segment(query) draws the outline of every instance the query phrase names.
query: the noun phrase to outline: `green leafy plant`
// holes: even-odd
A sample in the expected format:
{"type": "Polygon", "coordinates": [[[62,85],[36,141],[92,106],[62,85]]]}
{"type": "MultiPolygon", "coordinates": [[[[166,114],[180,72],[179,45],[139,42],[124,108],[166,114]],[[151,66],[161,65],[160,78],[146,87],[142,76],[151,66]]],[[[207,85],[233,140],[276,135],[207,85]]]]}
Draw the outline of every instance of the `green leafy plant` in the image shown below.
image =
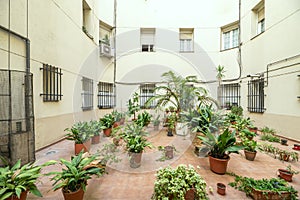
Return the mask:
{"type": "Polygon", "coordinates": [[[168,129],[173,131],[174,129],[175,131],[175,128],[177,120],[177,114],[174,112],[172,112],[168,114],[167,119],[166,126],[167,124],[168,129]]]}
{"type": "Polygon", "coordinates": [[[236,142],[235,131],[232,132],[231,133],[227,127],[221,134],[214,134],[209,131],[205,132],[203,136],[199,135],[198,138],[202,140],[203,144],[205,144],[210,150],[209,155],[215,158],[223,159],[227,157],[229,153],[238,153],[239,150],[243,149],[243,146],[237,145],[236,142]]]}
{"type": "MultiPolygon", "coordinates": [[[[171,159],[167,157],[166,154],[166,147],[164,146],[158,146],[158,150],[162,152],[162,156],[158,159],[157,160],[157,161],[161,161],[162,162],[168,160],[169,160],[171,159]]],[[[173,149],[173,152],[178,152],[173,144],[172,146],[167,146],[170,147],[173,149]]]]}
{"type": "Polygon", "coordinates": [[[235,105],[231,107],[231,113],[237,116],[242,117],[243,115],[243,108],[240,106],[235,106],[235,105]]]}
{"type": "MultiPolygon", "coordinates": [[[[291,157],[292,161],[298,161],[299,157],[299,154],[296,152],[292,152],[275,147],[271,144],[263,143],[259,143],[258,145],[258,149],[267,153],[273,154],[274,158],[276,158],[281,160],[285,160],[285,157],[287,158],[291,157]]],[[[288,159],[286,160],[287,162],[288,160],[288,159]]]]}
{"type": "Polygon", "coordinates": [[[299,171],[297,171],[293,170],[291,165],[288,165],[286,168],[287,171],[291,174],[299,174],[299,171]]]}
{"type": "Polygon", "coordinates": [[[166,200],[171,198],[176,199],[183,199],[187,191],[194,188],[196,199],[204,200],[208,198],[206,190],[206,183],[204,179],[197,173],[193,166],[189,165],[190,166],[183,165],[179,165],[174,169],[167,167],[159,170],[156,174],[156,180],[154,184],[154,193],[151,199],[160,200],[166,200]]]}
{"type": "Polygon", "coordinates": [[[155,126],[159,126],[161,121],[160,120],[160,115],[157,115],[152,121],[153,125],[155,126]]]}
{"type": "Polygon", "coordinates": [[[65,131],[67,132],[66,137],[67,140],[70,140],[75,142],[75,144],[82,144],[90,138],[90,135],[84,133],[84,134],[81,133],[79,129],[74,126],[70,128],[66,128],[65,131]]]}
{"type": "Polygon", "coordinates": [[[143,127],[148,125],[151,121],[152,115],[146,111],[143,112],[138,114],[136,122],[135,120],[134,123],[138,124],[138,125],[143,127]]]}
{"type": "Polygon", "coordinates": [[[264,141],[275,142],[280,143],[280,138],[276,136],[271,133],[265,132],[266,133],[262,133],[260,136],[260,139],[264,141]]]}
{"type": "Polygon", "coordinates": [[[42,168],[57,163],[54,161],[49,161],[41,165],[35,165],[35,163],[29,163],[22,166],[21,165],[21,160],[18,160],[12,167],[8,166],[0,168],[0,200],[4,200],[7,199],[12,196],[16,196],[20,198],[22,192],[29,191],[33,194],[37,196],[42,197],[42,195],[36,185],[38,178],[42,176],[41,171],[42,168]]]}
{"type": "Polygon", "coordinates": [[[141,109],[139,105],[139,96],[137,92],[135,92],[132,97],[132,98],[128,100],[128,112],[129,116],[133,115],[133,119],[136,119],[136,112],[137,112],[141,109]]]}
{"type": "Polygon", "coordinates": [[[266,126],[262,128],[261,131],[262,133],[266,133],[275,134],[276,133],[275,129],[270,128],[266,126]]]}
{"type": "Polygon", "coordinates": [[[135,153],[139,153],[143,152],[146,147],[151,148],[152,148],[152,144],[151,143],[147,141],[146,137],[145,137],[148,133],[143,130],[143,127],[140,126],[134,123],[130,123],[132,124],[126,124],[128,125],[124,128],[124,132],[122,133],[122,137],[126,145],[125,147],[128,152],[135,153]]]}
{"type": "Polygon", "coordinates": [[[244,145],[244,150],[250,151],[252,152],[256,152],[257,148],[257,141],[248,139],[247,137],[243,138],[242,137],[242,141],[241,143],[243,147],[244,145]]]}
{"type": "Polygon", "coordinates": [[[105,129],[112,128],[113,125],[115,121],[115,117],[111,114],[105,114],[101,119],[100,117],[99,123],[100,121],[101,129],[105,129]]]}
{"type": "Polygon", "coordinates": [[[101,127],[100,122],[97,120],[91,120],[88,124],[88,128],[89,126],[91,136],[96,136],[100,135],[100,131],[102,130],[101,127]]]}
{"type": "Polygon", "coordinates": [[[256,133],[251,131],[247,128],[244,129],[239,132],[239,136],[242,138],[249,138],[250,139],[256,136],[256,133]]]}
{"type": "Polygon", "coordinates": [[[54,181],[53,186],[54,191],[61,189],[67,193],[78,191],[80,189],[86,190],[87,180],[91,179],[93,175],[99,177],[104,174],[105,170],[98,159],[98,154],[90,155],[84,154],[81,151],[77,156],[73,156],[70,162],[64,159],[60,159],[59,164],[63,166],[63,168],[61,171],[53,172],[46,174],[50,176],[55,175],[51,179],[51,181],[54,181]]]}
{"type": "Polygon", "coordinates": [[[279,194],[283,192],[290,192],[291,194],[291,198],[292,200],[296,200],[298,195],[298,192],[291,186],[289,186],[287,182],[283,180],[278,178],[264,179],[256,180],[252,178],[245,177],[239,176],[233,173],[229,173],[229,175],[231,175],[235,177],[235,178],[234,182],[229,183],[230,186],[235,187],[234,188],[244,192],[248,195],[252,195],[253,189],[261,191],[263,191],[263,193],[266,197],[268,192],[275,192],[279,194]]]}

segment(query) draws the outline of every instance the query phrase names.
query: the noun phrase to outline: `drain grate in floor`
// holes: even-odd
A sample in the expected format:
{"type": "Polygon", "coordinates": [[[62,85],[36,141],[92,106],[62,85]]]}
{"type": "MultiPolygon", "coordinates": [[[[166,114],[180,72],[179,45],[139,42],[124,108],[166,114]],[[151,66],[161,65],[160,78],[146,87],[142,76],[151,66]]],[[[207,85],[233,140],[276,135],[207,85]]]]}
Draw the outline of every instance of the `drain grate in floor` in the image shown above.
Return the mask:
{"type": "Polygon", "coordinates": [[[46,151],[45,155],[50,155],[54,154],[58,152],[57,150],[51,150],[47,152],[46,151]]]}

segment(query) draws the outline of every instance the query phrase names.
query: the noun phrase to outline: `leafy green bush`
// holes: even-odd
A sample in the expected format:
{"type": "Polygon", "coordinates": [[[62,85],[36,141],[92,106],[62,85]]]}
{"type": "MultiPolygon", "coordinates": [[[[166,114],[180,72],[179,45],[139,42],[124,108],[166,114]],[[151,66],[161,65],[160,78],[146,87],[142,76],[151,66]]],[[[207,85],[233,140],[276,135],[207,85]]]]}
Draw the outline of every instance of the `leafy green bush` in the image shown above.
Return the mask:
{"type": "Polygon", "coordinates": [[[272,135],[274,134],[268,133],[263,133],[262,135],[261,133],[260,139],[264,141],[275,142],[280,143],[280,138],[276,136],[272,135]]]}

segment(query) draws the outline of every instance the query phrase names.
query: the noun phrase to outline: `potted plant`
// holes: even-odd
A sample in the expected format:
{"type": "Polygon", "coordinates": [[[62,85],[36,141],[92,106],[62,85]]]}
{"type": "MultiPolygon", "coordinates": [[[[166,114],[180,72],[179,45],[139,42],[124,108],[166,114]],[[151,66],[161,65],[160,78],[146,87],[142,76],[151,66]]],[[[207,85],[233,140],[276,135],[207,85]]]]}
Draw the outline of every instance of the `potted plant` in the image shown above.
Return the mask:
{"type": "Polygon", "coordinates": [[[291,165],[289,165],[285,168],[287,169],[278,169],[279,174],[278,176],[283,179],[289,182],[292,182],[292,178],[294,174],[298,174],[299,172],[300,171],[296,171],[292,169],[291,165]]]}
{"type": "Polygon", "coordinates": [[[42,176],[41,171],[42,168],[50,165],[55,164],[55,161],[49,161],[41,165],[35,165],[35,163],[28,163],[22,166],[21,165],[21,160],[18,160],[11,168],[6,161],[2,159],[3,163],[6,163],[7,166],[3,167],[0,167],[0,200],[15,200],[19,199],[24,200],[27,198],[27,193],[30,192],[39,197],[43,197],[36,185],[38,178],[42,176]]]}
{"type": "Polygon", "coordinates": [[[256,136],[256,133],[251,131],[247,128],[244,129],[239,132],[239,136],[242,138],[248,138],[250,140],[254,139],[252,138],[256,136]]]}
{"type": "Polygon", "coordinates": [[[149,113],[145,111],[143,112],[138,114],[137,119],[138,120],[133,121],[137,124],[143,127],[148,126],[151,121],[152,115],[149,113]]]}
{"type": "Polygon", "coordinates": [[[237,145],[236,142],[235,131],[230,132],[228,128],[227,128],[220,134],[214,133],[214,134],[209,131],[209,129],[206,133],[205,131],[204,136],[196,136],[201,139],[203,143],[204,144],[210,149],[208,154],[209,156],[210,169],[215,173],[220,174],[225,174],[226,172],[228,162],[230,158],[229,155],[231,153],[238,153],[239,150],[243,149],[243,146],[237,145]]]}
{"type": "Polygon", "coordinates": [[[175,146],[168,145],[166,146],[158,146],[158,150],[163,152],[163,155],[156,161],[163,161],[173,159],[174,155],[174,153],[176,150],[175,146]]]}
{"type": "Polygon", "coordinates": [[[135,92],[132,97],[133,98],[129,99],[128,104],[128,112],[129,116],[132,116],[133,115],[132,121],[133,119],[133,121],[136,120],[136,111],[137,113],[140,109],[139,102],[139,96],[137,92],[135,92]]]}
{"type": "Polygon", "coordinates": [[[156,115],[158,116],[154,119],[152,121],[154,127],[154,131],[158,131],[159,129],[160,121],[159,117],[160,119],[160,115],[156,115]]]}
{"type": "Polygon", "coordinates": [[[168,167],[161,169],[160,168],[156,174],[156,180],[154,184],[154,192],[152,198],[153,200],[169,199],[199,199],[204,200],[209,198],[206,191],[206,183],[204,179],[197,173],[193,166],[189,165],[190,166],[182,165],[178,165],[175,169],[168,167]]]}
{"type": "Polygon", "coordinates": [[[91,130],[92,136],[92,144],[98,144],[100,141],[100,136],[101,126],[99,122],[100,121],[95,120],[91,120],[89,123],[89,126],[91,130]]]}
{"type": "Polygon", "coordinates": [[[65,200],[82,200],[86,189],[87,184],[89,179],[91,179],[93,175],[100,177],[105,171],[104,167],[100,164],[98,159],[98,155],[94,154],[95,155],[87,155],[87,153],[84,154],[82,150],[77,156],[73,156],[70,162],[64,159],[60,159],[59,163],[64,168],[60,171],[52,172],[46,174],[50,176],[54,175],[51,179],[51,181],[54,181],[53,186],[54,191],[61,189],[65,200]]]}
{"type": "Polygon", "coordinates": [[[221,195],[225,195],[226,193],[226,185],[222,183],[217,183],[217,193],[221,195]]]}
{"type": "Polygon", "coordinates": [[[74,141],[74,145],[75,155],[79,154],[79,152],[83,150],[84,152],[88,152],[89,151],[90,141],[90,135],[86,133],[88,132],[82,131],[80,132],[79,124],[81,126],[82,123],[77,123],[70,128],[66,128],[65,131],[67,132],[66,137],[67,141],[68,140],[74,141]]]}
{"type": "Polygon", "coordinates": [[[144,131],[142,127],[135,123],[131,123],[126,126],[122,135],[122,137],[125,143],[125,148],[128,152],[130,157],[130,167],[135,168],[137,168],[141,166],[141,162],[142,154],[146,147],[152,148],[152,144],[151,143],[147,141],[146,137],[145,137],[148,133],[144,131]]]}
{"type": "Polygon", "coordinates": [[[115,121],[115,119],[113,115],[111,114],[106,114],[98,121],[100,121],[101,129],[102,129],[105,136],[109,137],[111,133],[111,130],[115,121]]]}
{"type": "Polygon", "coordinates": [[[257,147],[257,141],[249,139],[250,138],[245,137],[243,139],[242,137],[242,142],[241,142],[244,147],[244,152],[246,159],[250,161],[254,161],[255,158],[257,153],[256,149],[257,147]]]}
{"type": "Polygon", "coordinates": [[[229,183],[230,186],[234,187],[234,188],[244,192],[248,195],[252,196],[253,199],[258,200],[267,200],[272,199],[276,200],[287,199],[296,200],[298,195],[298,192],[291,186],[289,186],[287,182],[281,179],[277,178],[254,180],[256,179],[245,177],[239,176],[232,173],[230,175],[234,176],[235,178],[234,182],[229,183]]]}
{"type": "Polygon", "coordinates": [[[166,124],[168,128],[167,136],[173,136],[173,133],[175,130],[177,118],[177,114],[174,112],[170,112],[167,117],[167,120],[166,124]]]}

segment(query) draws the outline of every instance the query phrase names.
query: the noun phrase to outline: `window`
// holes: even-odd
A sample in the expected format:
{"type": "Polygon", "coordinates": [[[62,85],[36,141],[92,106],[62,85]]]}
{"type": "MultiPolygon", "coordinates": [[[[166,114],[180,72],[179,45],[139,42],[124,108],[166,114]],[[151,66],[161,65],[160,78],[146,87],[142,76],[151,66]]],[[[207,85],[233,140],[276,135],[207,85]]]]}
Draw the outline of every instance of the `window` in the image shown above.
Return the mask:
{"type": "Polygon", "coordinates": [[[92,11],[90,7],[86,1],[84,0],[82,2],[82,11],[83,15],[82,18],[83,16],[82,26],[82,30],[89,38],[93,40],[93,36],[91,35],[92,27],[92,11]]]}
{"type": "Polygon", "coordinates": [[[114,87],[113,83],[101,82],[99,82],[98,85],[98,108],[101,109],[113,108],[115,105],[115,100],[114,87]]]}
{"type": "Polygon", "coordinates": [[[43,70],[43,93],[39,95],[43,96],[43,101],[46,102],[53,102],[61,100],[63,95],[61,94],[62,92],[61,86],[62,74],[61,69],[58,68],[47,64],[43,64],[43,68],[40,69],[43,70]]]}
{"type": "Polygon", "coordinates": [[[248,81],[248,111],[251,112],[262,113],[265,111],[264,104],[264,79],[262,78],[260,79],[248,81]]]}
{"type": "Polygon", "coordinates": [[[240,106],[240,84],[236,83],[231,83],[233,84],[223,84],[218,87],[218,98],[221,108],[226,108],[227,110],[231,109],[232,106],[240,106]]]}
{"type": "Polygon", "coordinates": [[[230,49],[238,46],[239,40],[239,35],[238,22],[235,22],[228,25],[221,27],[222,37],[222,50],[230,49]]]}
{"type": "Polygon", "coordinates": [[[82,80],[82,109],[85,110],[91,110],[93,107],[93,81],[94,80],[83,77],[82,80]]]}
{"type": "MultiPolygon", "coordinates": [[[[148,99],[154,96],[154,94],[155,84],[144,84],[140,85],[140,107],[142,108],[146,108],[145,104],[148,99]]],[[[149,105],[150,108],[154,108],[155,106],[155,102],[152,102],[151,105],[149,105]]]]}
{"type": "Polygon", "coordinates": [[[102,21],[100,21],[99,26],[100,27],[99,30],[99,43],[101,43],[101,42],[106,44],[109,45],[111,44],[112,31],[112,27],[104,22],[102,21]]]}
{"type": "Polygon", "coordinates": [[[193,37],[194,29],[192,28],[180,28],[180,39],[179,37],[180,41],[180,52],[192,52],[194,50],[193,37]]]}
{"type": "Polygon", "coordinates": [[[142,52],[154,52],[155,36],[155,29],[153,28],[141,28],[140,32],[141,36],[141,46],[142,52]]]}
{"type": "Polygon", "coordinates": [[[264,1],[262,1],[254,7],[252,11],[254,12],[255,20],[256,30],[256,34],[259,34],[265,31],[265,12],[264,1]]]}

